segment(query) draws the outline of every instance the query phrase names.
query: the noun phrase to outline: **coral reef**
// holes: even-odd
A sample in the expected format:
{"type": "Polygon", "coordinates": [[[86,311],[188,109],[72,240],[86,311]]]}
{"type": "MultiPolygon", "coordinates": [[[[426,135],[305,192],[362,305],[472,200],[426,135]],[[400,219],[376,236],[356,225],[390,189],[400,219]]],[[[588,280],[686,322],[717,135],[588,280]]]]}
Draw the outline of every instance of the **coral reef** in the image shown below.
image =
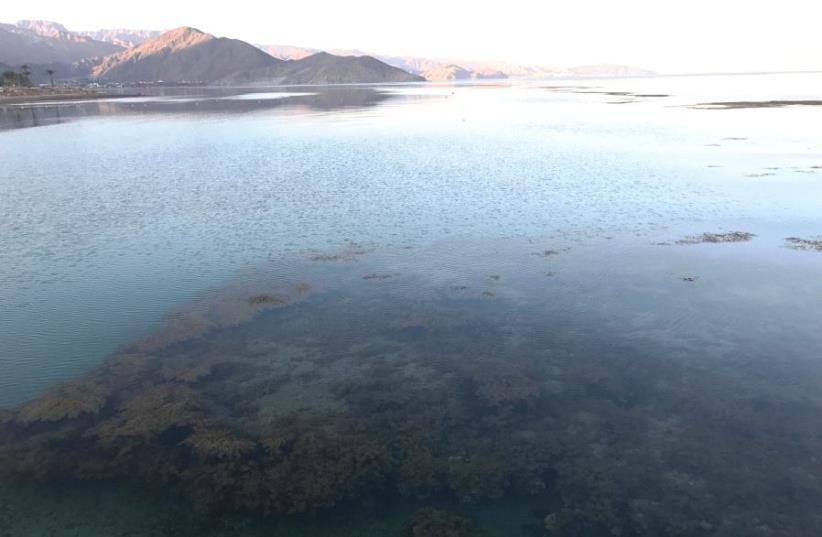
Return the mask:
{"type": "MultiPolygon", "coordinates": [[[[9,482],[119,479],[180,493],[206,512],[237,512],[279,516],[347,508],[391,499],[433,505],[481,504],[503,498],[528,498],[544,537],[588,535],[770,537],[808,537],[822,534],[822,520],[815,515],[822,495],[822,462],[817,455],[822,436],[818,390],[822,374],[813,364],[791,363],[765,352],[744,357],[745,368],[696,356],[681,361],[644,341],[642,347],[590,334],[573,340],[561,331],[547,330],[543,318],[512,314],[503,301],[479,308],[445,293],[438,303],[408,301],[399,309],[392,303],[350,295],[333,300],[303,302],[292,308],[276,307],[251,315],[246,322],[148,352],[122,351],[86,377],[61,386],[0,417],[0,475],[9,482]]],[[[456,515],[425,509],[404,527],[403,536],[478,535],[475,528],[456,515]]],[[[231,303],[250,310],[267,307],[267,300],[252,307],[245,288],[231,303]]]]}
{"type": "Polygon", "coordinates": [[[401,530],[399,537],[480,537],[484,535],[468,520],[454,513],[429,508],[420,510],[414,515],[413,519],[406,523],[401,530]]]}
{"type": "Polygon", "coordinates": [[[767,101],[740,101],[718,102],[708,102],[691,105],[690,108],[696,109],[715,110],[748,109],[769,108],[779,108],[791,106],[822,106],[822,101],[818,100],[769,100],[767,101]]]}
{"type": "Polygon", "coordinates": [[[86,414],[96,414],[106,402],[108,394],[104,386],[96,383],[82,382],[72,382],[57,387],[40,397],[23,406],[17,414],[16,419],[22,423],[29,424],[36,422],[56,422],[68,419],[74,419],[86,414]]]}
{"type": "Polygon", "coordinates": [[[248,301],[250,305],[283,304],[287,302],[287,299],[281,297],[277,297],[269,293],[260,293],[249,297],[248,301]]]}
{"type": "Polygon", "coordinates": [[[785,239],[787,246],[792,249],[798,250],[822,252],[822,237],[818,237],[813,239],[804,239],[796,237],[790,237],[785,239]]]}
{"type": "Polygon", "coordinates": [[[479,400],[485,405],[492,407],[497,407],[509,405],[523,405],[531,403],[538,399],[542,394],[542,385],[520,372],[512,372],[486,371],[481,374],[475,375],[476,388],[475,393],[479,400]]]}
{"type": "Polygon", "coordinates": [[[307,282],[301,282],[291,287],[275,292],[229,287],[221,292],[202,299],[190,305],[188,310],[183,313],[179,312],[170,316],[168,322],[156,333],[134,344],[130,350],[139,353],[150,353],[159,351],[168,347],[200,338],[214,330],[238,326],[271,309],[289,306],[304,299],[312,287],[307,282]]]}
{"type": "Polygon", "coordinates": [[[683,245],[690,245],[706,243],[725,243],[748,242],[757,236],[749,232],[734,231],[736,232],[720,233],[703,233],[702,235],[692,236],[676,241],[676,244],[683,245]]]}
{"type": "Polygon", "coordinates": [[[135,437],[145,439],[155,437],[173,428],[191,426],[203,419],[199,397],[192,389],[182,385],[165,384],[147,387],[136,395],[122,402],[112,416],[108,417],[91,431],[104,444],[109,444],[122,437],[135,437]]]}
{"type": "Polygon", "coordinates": [[[391,278],[397,275],[396,274],[384,273],[371,273],[361,277],[365,280],[382,280],[391,278]]]}
{"type": "Polygon", "coordinates": [[[203,424],[195,427],[193,433],[183,441],[182,445],[189,446],[196,455],[202,458],[228,459],[235,460],[250,454],[257,448],[257,444],[250,440],[239,436],[233,431],[221,425],[209,426],[203,424]]]}

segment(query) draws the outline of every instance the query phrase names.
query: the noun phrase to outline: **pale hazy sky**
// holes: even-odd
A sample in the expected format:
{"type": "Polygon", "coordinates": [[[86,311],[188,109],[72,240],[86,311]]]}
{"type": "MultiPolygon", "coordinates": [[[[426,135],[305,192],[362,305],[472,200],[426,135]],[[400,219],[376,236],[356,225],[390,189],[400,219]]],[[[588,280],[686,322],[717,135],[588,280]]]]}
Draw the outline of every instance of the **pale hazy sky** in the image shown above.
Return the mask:
{"type": "Polygon", "coordinates": [[[74,30],[106,28],[168,29],[186,24],[219,36],[234,37],[257,43],[302,45],[320,48],[357,48],[376,53],[400,54],[459,59],[500,60],[563,66],[596,63],[621,63],[641,66],[665,73],[770,70],[822,70],[822,42],[820,24],[822,5],[816,0],[686,0],[675,2],[664,0],[509,0],[492,2],[433,0],[391,2],[374,0],[265,2],[246,0],[232,0],[211,8],[208,1],[147,0],[123,4],[110,0],[6,0],[0,10],[0,22],[12,22],[25,18],[55,20],[74,30]]]}

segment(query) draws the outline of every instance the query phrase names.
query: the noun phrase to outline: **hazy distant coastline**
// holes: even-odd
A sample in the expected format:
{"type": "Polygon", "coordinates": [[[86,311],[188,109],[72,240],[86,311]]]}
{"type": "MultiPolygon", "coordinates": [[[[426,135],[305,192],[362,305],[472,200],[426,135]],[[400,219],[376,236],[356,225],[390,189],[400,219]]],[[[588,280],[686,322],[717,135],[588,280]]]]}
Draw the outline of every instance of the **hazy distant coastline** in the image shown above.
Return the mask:
{"type": "Polygon", "coordinates": [[[335,49],[329,50],[283,45],[252,45],[244,41],[214,36],[194,28],[184,27],[165,32],[136,29],[98,30],[75,32],[56,22],[29,20],[11,24],[0,24],[0,69],[5,72],[27,65],[33,84],[95,82],[119,84],[155,83],[196,84],[320,84],[484,80],[488,79],[647,76],[656,74],[644,68],[607,64],[562,68],[550,66],[464,60],[457,61],[406,56],[392,56],[368,53],[355,49],[335,49]]]}

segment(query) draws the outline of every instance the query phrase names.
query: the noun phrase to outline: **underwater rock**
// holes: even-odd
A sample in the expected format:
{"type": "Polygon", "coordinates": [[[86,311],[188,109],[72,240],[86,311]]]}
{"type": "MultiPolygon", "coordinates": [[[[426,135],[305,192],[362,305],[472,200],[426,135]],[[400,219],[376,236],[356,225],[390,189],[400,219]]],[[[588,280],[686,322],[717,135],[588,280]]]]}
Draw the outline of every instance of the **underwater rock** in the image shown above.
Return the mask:
{"type": "MultiPolygon", "coordinates": [[[[546,249],[540,252],[536,252],[531,254],[532,255],[542,257],[551,257],[559,255],[564,252],[568,252],[571,251],[571,248],[562,248],[561,250],[553,249],[546,249]]],[[[605,237],[609,239],[611,237],[605,237]]]]}
{"type": "Polygon", "coordinates": [[[149,353],[156,352],[177,344],[201,338],[212,331],[241,325],[270,309],[286,307],[303,300],[311,289],[310,283],[301,282],[291,287],[275,293],[266,291],[230,288],[191,304],[187,311],[172,316],[158,332],[131,346],[131,350],[140,353],[149,353]]]}
{"type": "Polygon", "coordinates": [[[693,109],[716,110],[749,109],[764,108],[774,108],[812,106],[822,106],[822,100],[769,100],[765,101],[738,101],[716,102],[708,102],[691,105],[688,107],[693,109]]]}
{"type": "Polygon", "coordinates": [[[787,247],[792,249],[806,251],[815,251],[822,252],[822,236],[814,239],[804,239],[796,237],[790,237],[785,239],[787,247]]]}
{"type": "Polygon", "coordinates": [[[349,261],[353,260],[353,256],[348,256],[341,254],[317,254],[309,256],[309,260],[317,262],[342,261],[349,261]]]}
{"type": "Polygon", "coordinates": [[[481,501],[500,498],[508,492],[511,485],[511,471],[502,458],[491,451],[491,446],[486,446],[488,453],[481,453],[477,452],[463,455],[454,455],[448,458],[446,470],[446,482],[461,503],[469,504],[481,501]]]}
{"type": "Polygon", "coordinates": [[[518,372],[493,372],[489,371],[475,376],[476,387],[475,394],[482,403],[490,407],[497,407],[509,405],[523,405],[531,403],[541,397],[543,392],[542,387],[539,383],[518,372]]]}
{"type": "Polygon", "coordinates": [[[347,262],[354,261],[357,257],[365,255],[373,251],[374,247],[365,247],[364,245],[354,242],[349,242],[343,250],[336,254],[316,253],[309,255],[308,260],[316,262],[337,262],[342,261],[347,262]]]}
{"type": "Polygon", "coordinates": [[[468,520],[456,514],[445,511],[428,508],[419,510],[410,521],[405,524],[398,537],[480,537],[484,535],[468,520]]]}
{"type": "Polygon", "coordinates": [[[193,452],[202,458],[237,459],[249,454],[258,447],[256,443],[248,439],[240,437],[233,431],[225,426],[215,425],[210,426],[202,425],[195,427],[194,431],[182,444],[191,447],[193,452]]]}
{"type": "Polygon", "coordinates": [[[122,437],[134,437],[149,439],[174,428],[192,426],[202,422],[204,417],[199,397],[195,391],[185,385],[173,384],[151,386],[120,404],[113,416],[101,422],[93,431],[103,444],[111,443],[122,437]]]}
{"type": "Polygon", "coordinates": [[[217,368],[223,365],[230,366],[230,362],[223,357],[218,357],[202,358],[196,357],[189,362],[162,363],[161,370],[164,380],[169,381],[175,381],[189,384],[193,384],[201,381],[207,378],[214,373],[217,368]]]}
{"type": "Polygon", "coordinates": [[[361,433],[329,434],[318,431],[308,431],[291,442],[286,453],[278,459],[276,464],[269,465],[262,477],[267,495],[267,501],[272,512],[287,513],[311,512],[330,508],[343,501],[361,498],[381,489],[390,470],[391,458],[386,446],[375,438],[361,433]]]}
{"type": "MultiPolygon", "coordinates": [[[[503,301],[480,308],[443,291],[438,302],[373,298],[374,285],[359,284],[369,292],[362,301],[354,286],[328,300],[311,300],[252,316],[245,322],[148,353],[123,352],[84,378],[57,388],[10,413],[0,414],[0,474],[6,482],[62,483],[68,480],[120,480],[147,488],[175,491],[209,514],[235,512],[279,517],[389,501],[481,504],[504,497],[535,505],[535,525],[547,514],[547,536],[622,535],[750,537],[767,523],[773,537],[822,535],[822,519],[815,516],[822,493],[822,460],[818,456],[822,404],[817,395],[822,372],[776,356],[744,357],[755,366],[742,368],[696,353],[681,361],[644,341],[639,345],[590,333],[577,338],[540,318],[507,309],[503,301]],[[778,389],[761,379],[780,378],[778,389]]],[[[448,514],[426,513],[407,524],[404,535],[473,535],[469,526],[448,514]]],[[[244,288],[230,302],[250,312],[249,298],[261,290],[244,288]]],[[[358,280],[364,271],[353,268],[350,280],[358,280]]]]}
{"type": "Polygon", "coordinates": [[[282,304],[286,303],[286,298],[277,297],[269,293],[261,293],[249,297],[248,301],[250,305],[282,304]]]}
{"type": "Polygon", "coordinates": [[[368,280],[382,280],[391,278],[397,275],[396,274],[384,273],[369,273],[371,274],[364,275],[361,279],[368,280]]]}
{"type": "Polygon", "coordinates": [[[748,242],[757,236],[753,233],[736,231],[737,232],[721,233],[703,233],[702,235],[692,236],[676,241],[676,244],[683,245],[690,245],[708,243],[727,243],[748,242]]]}
{"type": "Polygon", "coordinates": [[[30,424],[36,422],[56,422],[68,419],[73,419],[86,414],[96,414],[107,401],[108,393],[104,387],[97,383],[83,382],[70,382],[52,389],[42,396],[24,405],[16,415],[16,420],[24,424],[30,424]]]}

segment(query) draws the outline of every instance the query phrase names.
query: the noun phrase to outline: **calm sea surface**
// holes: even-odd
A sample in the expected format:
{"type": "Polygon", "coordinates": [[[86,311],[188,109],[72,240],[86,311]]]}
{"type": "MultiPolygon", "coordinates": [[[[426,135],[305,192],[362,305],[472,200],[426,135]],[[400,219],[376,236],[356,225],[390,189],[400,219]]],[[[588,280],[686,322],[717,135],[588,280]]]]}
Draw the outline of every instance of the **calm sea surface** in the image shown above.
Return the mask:
{"type": "Polygon", "coordinates": [[[697,105],[713,102],[818,99],[822,74],[794,74],[445,85],[184,91],[138,97],[0,107],[0,404],[8,414],[8,443],[38,464],[52,455],[35,436],[56,422],[77,439],[100,438],[99,446],[61,445],[60,487],[49,480],[0,493],[0,529],[14,535],[175,535],[187,504],[220,505],[226,519],[197,529],[199,535],[405,535],[431,505],[462,517],[492,535],[815,535],[822,525],[812,506],[822,500],[822,463],[816,459],[822,430],[822,258],[822,158],[822,106],[716,108],[697,105]],[[329,462],[319,454],[351,444],[380,446],[324,466],[334,485],[320,492],[301,486],[282,494],[230,480],[203,485],[199,477],[238,460],[290,482],[319,482],[311,469],[329,462]],[[182,390],[197,398],[185,415],[148,432],[135,430],[137,399],[149,393],[169,404],[182,390]],[[181,494],[180,514],[145,491],[162,482],[181,494]],[[108,386],[89,400],[59,391],[65,381],[108,386]],[[216,424],[257,447],[227,448],[204,423],[216,424]],[[145,461],[180,450],[186,462],[160,472],[145,461]],[[335,431],[321,449],[299,443],[312,428],[335,431]],[[265,460],[272,429],[283,430],[285,421],[296,429],[265,460]],[[426,447],[426,468],[415,453],[412,473],[400,438],[426,447]],[[613,469],[635,465],[648,473],[639,484],[618,473],[613,469]],[[419,431],[441,431],[436,440],[396,426],[420,418],[419,431]],[[78,409],[55,414],[49,403],[56,393],[78,409]],[[82,450],[98,458],[69,469],[82,450]],[[119,371],[135,355],[147,365],[119,371]],[[125,451],[135,458],[115,469],[125,451]],[[142,448],[121,444],[139,436],[142,448]],[[735,460],[747,469],[730,475],[735,460]],[[373,503],[390,495],[390,507],[373,503]]]}

